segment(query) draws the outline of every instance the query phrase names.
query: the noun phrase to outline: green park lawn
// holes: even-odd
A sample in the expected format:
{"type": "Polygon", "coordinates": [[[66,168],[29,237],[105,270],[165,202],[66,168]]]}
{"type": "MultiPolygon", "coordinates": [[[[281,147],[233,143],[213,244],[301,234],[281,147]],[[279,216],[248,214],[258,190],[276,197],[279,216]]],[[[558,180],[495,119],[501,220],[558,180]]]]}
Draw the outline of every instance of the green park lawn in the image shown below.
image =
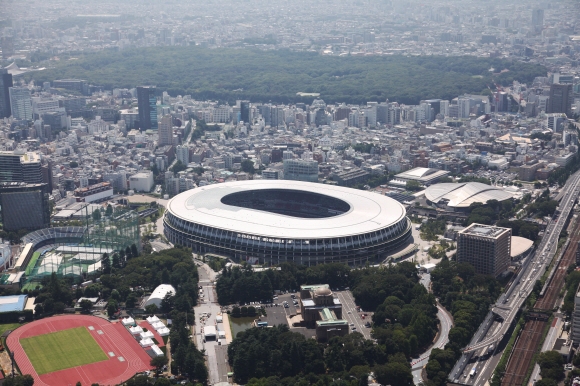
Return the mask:
{"type": "Polygon", "coordinates": [[[21,345],[36,371],[39,375],[109,359],[106,354],[97,343],[84,326],[70,329],[26,338],[20,340],[21,345]]]}

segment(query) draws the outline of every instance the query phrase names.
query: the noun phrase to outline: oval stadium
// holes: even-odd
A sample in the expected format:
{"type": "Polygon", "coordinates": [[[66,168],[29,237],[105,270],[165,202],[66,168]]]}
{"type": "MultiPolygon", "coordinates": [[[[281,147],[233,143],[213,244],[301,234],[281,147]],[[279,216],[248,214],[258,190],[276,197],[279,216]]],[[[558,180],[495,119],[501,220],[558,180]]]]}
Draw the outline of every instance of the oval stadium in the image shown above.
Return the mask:
{"type": "Polygon", "coordinates": [[[212,253],[239,261],[243,260],[261,264],[277,264],[287,261],[308,265],[335,262],[357,265],[382,259],[410,243],[411,225],[404,208],[399,202],[379,194],[347,188],[308,182],[279,180],[250,180],[210,185],[183,192],[169,201],[164,218],[164,233],[170,242],[189,247],[198,254],[212,253]]]}

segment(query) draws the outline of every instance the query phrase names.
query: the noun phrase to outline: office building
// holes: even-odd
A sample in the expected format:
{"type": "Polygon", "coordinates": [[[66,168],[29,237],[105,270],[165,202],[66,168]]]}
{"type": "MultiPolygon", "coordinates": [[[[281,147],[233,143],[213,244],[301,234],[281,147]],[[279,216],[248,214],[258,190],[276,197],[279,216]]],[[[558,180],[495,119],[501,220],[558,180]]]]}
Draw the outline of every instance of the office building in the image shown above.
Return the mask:
{"type": "Polygon", "coordinates": [[[24,182],[34,184],[42,183],[43,181],[40,154],[32,152],[12,151],[0,151],[0,182],[24,182]]]}
{"type": "Polygon", "coordinates": [[[27,88],[23,87],[10,87],[9,90],[10,102],[11,110],[11,114],[14,119],[21,120],[32,120],[33,118],[32,102],[30,92],[27,88]]]}
{"type": "Polygon", "coordinates": [[[262,171],[262,178],[266,180],[276,180],[280,179],[280,171],[272,169],[266,169],[262,171]]]}
{"type": "Polygon", "coordinates": [[[559,83],[550,85],[550,95],[548,101],[547,113],[564,113],[570,116],[571,112],[571,106],[573,99],[573,93],[571,84],[557,84],[559,83]]]}
{"type": "Polygon", "coordinates": [[[84,80],[74,79],[62,79],[53,81],[53,88],[58,88],[76,91],[86,96],[88,92],[88,86],[84,80]]]}
{"type": "Polygon", "coordinates": [[[10,117],[11,113],[11,107],[9,89],[13,86],[13,82],[12,75],[8,73],[8,70],[4,69],[0,69],[0,119],[10,117]]]}
{"type": "Polygon", "coordinates": [[[158,146],[172,145],[173,143],[172,119],[171,115],[164,115],[158,125],[158,146]]]}
{"type": "Polygon", "coordinates": [[[318,182],[318,162],[313,160],[291,159],[285,159],[283,163],[284,167],[284,179],[289,180],[293,180],[313,182],[318,182]]]}
{"type": "Polygon", "coordinates": [[[511,259],[511,229],[474,223],[468,227],[458,232],[457,239],[457,262],[470,264],[474,267],[477,274],[491,275],[497,277],[508,270],[511,259]]]}
{"type": "Polygon", "coordinates": [[[250,123],[251,115],[250,106],[250,102],[248,101],[241,101],[240,104],[240,121],[247,124],[250,123]]]}
{"type": "Polygon", "coordinates": [[[32,230],[44,228],[50,226],[50,212],[48,188],[47,184],[29,184],[22,182],[2,182],[0,185],[0,212],[2,219],[3,229],[7,231],[32,230]]]}
{"type": "Polygon", "coordinates": [[[140,130],[151,130],[149,129],[157,130],[158,128],[157,111],[156,86],[141,86],[137,88],[137,93],[140,130]]]}
{"type": "Polygon", "coordinates": [[[150,192],[154,185],[154,177],[152,171],[143,171],[132,175],[129,179],[129,188],[136,192],[150,192]]]}

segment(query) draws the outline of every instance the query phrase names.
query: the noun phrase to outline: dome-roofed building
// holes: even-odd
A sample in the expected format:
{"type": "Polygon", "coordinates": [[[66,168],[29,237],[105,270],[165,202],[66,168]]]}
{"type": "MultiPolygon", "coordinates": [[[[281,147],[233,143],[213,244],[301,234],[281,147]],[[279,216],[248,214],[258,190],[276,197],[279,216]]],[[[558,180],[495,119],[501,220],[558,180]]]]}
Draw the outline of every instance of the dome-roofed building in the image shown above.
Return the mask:
{"type": "Polygon", "coordinates": [[[442,208],[447,208],[453,210],[459,210],[467,208],[474,203],[480,203],[484,204],[490,200],[503,201],[514,198],[513,194],[500,188],[493,186],[477,182],[470,182],[466,183],[442,183],[433,185],[427,188],[425,192],[425,197],[429,203],[442,208]]]}

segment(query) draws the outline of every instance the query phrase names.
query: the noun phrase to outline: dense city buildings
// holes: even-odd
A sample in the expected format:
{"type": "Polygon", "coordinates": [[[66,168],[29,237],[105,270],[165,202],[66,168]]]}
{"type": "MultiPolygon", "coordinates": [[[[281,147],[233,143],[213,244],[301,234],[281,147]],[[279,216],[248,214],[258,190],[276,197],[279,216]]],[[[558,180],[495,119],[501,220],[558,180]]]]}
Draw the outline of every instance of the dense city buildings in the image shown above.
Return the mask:
{"type": "Polygon", "coordinates": [[[511,240],[512,230],[508,228],[504,228],[474,223],[468,227],[458,232],[457,239],[457,261],[463,263],[469,263],[475,268],[475,272],[479,274],[490,275],[497,277],[506,272],[511,262],[511,240]]]}

